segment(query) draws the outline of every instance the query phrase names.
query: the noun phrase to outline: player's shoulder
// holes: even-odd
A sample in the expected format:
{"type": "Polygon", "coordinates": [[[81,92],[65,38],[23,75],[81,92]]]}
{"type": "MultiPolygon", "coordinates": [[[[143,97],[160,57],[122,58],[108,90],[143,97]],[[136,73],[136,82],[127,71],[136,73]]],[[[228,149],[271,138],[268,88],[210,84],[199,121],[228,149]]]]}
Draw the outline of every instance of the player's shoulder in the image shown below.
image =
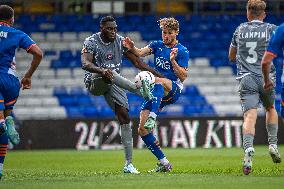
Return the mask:
{"type": "Polygon", "coordinates": [[[122,36],[123,35],[116,34],[116,40],[119,44],[126,38],[122,36]]]}
{"type": "Polygon", "coordinates": [[[276,25],[271,23],[265,22],[262,23],[269,29],[274,30],[278,27],[276,25]]]}
{"type": "Polygon", "coordinates": [[[99,36],[99,34],[97,33],[95,33],[91,35],[86,38],[85,37],[85,41],[89,42],[93,42],[97,41],[97,40],[99,36]]]}
{"type": "Polygon", "coordinates": [[[121,35],[117,34],[116,34],[116,38],[120,40],[124,40],[126,38],[121,35]]]}
{"type": "Polygon", "coordinates": [[[186,48],[188,47],[183,46],[180,42],[177,46],[178,50],[184,52],[185,53],[189,53],[188,49],[186,48]]]}
{"type": "Polygon", "coordinates": [[[154,44],[158,46],[163,46],[164,44],[162,40],[155,40],[150,42],[152,43],[150,44],[154,44]]]}
{"type": "Polygon", "coordinates": [[[12,27],[8,26],[10,27],[6,27],[6,31],[11,32],[15,34],[22,35],[27,35],[25,32],[19,29],[12,27]]]}
{"type": "Polygon", "coordinates": [[[283,23],[277,27],[274,32],[276,35],[277,33],[277,38],[281,38],[281,40],[283,40],[284,30],[284,23],[283,23]]]}
{"type": "Polygon", "coordinates": [[[282,32],[284,32],[284,23],[283,23],[277,27],[277,31],[278,30],[282,32]]]}

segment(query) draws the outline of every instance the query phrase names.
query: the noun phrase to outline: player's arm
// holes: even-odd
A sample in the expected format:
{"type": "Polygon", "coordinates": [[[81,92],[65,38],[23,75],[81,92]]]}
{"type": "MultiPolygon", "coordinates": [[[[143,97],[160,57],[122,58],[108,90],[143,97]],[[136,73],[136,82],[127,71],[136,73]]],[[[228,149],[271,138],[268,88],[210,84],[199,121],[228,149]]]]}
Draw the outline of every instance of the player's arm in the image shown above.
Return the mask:
{"type": "Polygon", "coordinates": [[[134,42],[128,37],[126,37],[123,41],[123,45],[127,48],[133,53],[138,56],[142,57],[152,54],[152,50],[151,48],[147,46],[142,48],[139,48],[135,47],[134,42]]]}
{"type": "Polygon", "coordinates": [[[129,51],[127,51],[123,54],[131,61],[134,66],[140,70],[145,71],[149,71],[155,75],[156,76],[162,78],[163,78],[165,77],[158,72],[146,64],[138,57],[134,54],[128,50],[129,51]]]}
{"type": "Polygon", "coordinates": [[[26,51],[31,54],[32,54],[33,58],[30,66],[26,73],[25,73],[23,78],[21,79],[21,83],[22,89],[30,89],[31,87],[31,78],[34,72],[37,68],[41,61],[42,60],[43,54],[41,50],[38,46],[34,44],[26,51]]]}
{"type": "Polygon", "coordinates": [[[231,42],[229,50],[228,57],[230,62],[236,62],[237,48],[237,39],[239,35],[238,32],[239,34],[239,28],[241,27],[238,27],[233,34],[231,41],[231,42]]]}
{"type": "Polygon", "coordinates": [[[269,75],[271,68],[271,64],[272,60],[277,56],[272,53],[267,51],[266,51],[262,59],[261,64],[262,71],[264,82],[264,89],[269,89],[273,87],[273,83],[270,80],[269,75]]]}
{"type": "Polygon", "coordinates": [[[84,52],[84,50],[83,50],[81,55],[82,69],[88,71],[92,73],[96,73],[100,74],[105,78],[108,83],[113,79],[113,75],[111,70],[102,68],[100,67],[95,66],[93,62],[94,60],[93,54],[91,53],[84,52]]]}
{"type": "Polygon", "coordinates": [[[282,52],[284,41],[283,42],[284,30],[284,25],[280,25],[273,33],[271,39],[270,39],[268,47],[262,59],[261,63],[263,76],[264,82],[264,89],[269,89],[273,87],[273,84],[269,77],[270,72],[271,68],[271,63],[273,59],[279,55],[282,55],[283,51],[282,52]]]}
{"type": "Polygon", "coordinates": [[[231,45],[230,44],[229,53],[228,57],[230,62],[236,62],[236,60],[237,48],[235,46],[231,45]]]}
{"type": "Polygon", "coordinates": [[[174,71],[177,76],[181,81],[182,82],[187,78],[188,74],[188,69],[187,67],[183,67],[179,66],[179,65],[175,59],[176,56],[178,52],[178,49],[177,48],[173,48],[170,54],[170,60],[172,64],[173,68],[174,71]]]}

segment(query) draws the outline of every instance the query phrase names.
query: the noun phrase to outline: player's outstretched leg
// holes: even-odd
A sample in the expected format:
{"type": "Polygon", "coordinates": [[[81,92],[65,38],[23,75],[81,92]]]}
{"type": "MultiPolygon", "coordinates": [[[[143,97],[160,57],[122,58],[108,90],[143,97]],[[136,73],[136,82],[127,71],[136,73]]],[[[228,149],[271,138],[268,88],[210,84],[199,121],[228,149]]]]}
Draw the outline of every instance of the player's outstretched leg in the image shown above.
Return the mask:
{"type": "Polygon", "coordinates": [[[243,173],[246,175],[250,174],[252,170],[252,161],[254,153],[255,152],[253,147],[250,147],[246,149],[245,152],[243,163],[243,173]]]}
{"type": "Polygon", "coordinates": [[[16,131],[14,121],[12,116],[8,116],[8,118],[7,116],[5,120],[6,128],[6,132],[11,143],[15,145],[19,144],[20,140],[18,132],[16,131]]]}
{"type": "Polygon", "coordinates": [[[139,96],[140,96],[147,100],[151,100],[151,99],[153,96],[150,90],[150,86],[149,83],[143,83],[142,81],[142,85],[144,85],[144,89],[143,87],[139,88],[137,88],[136,84],[133,82],[125,78],[117,73],[118,72],[112,71],[114,77],[113,82],[113,83],[120,87],[138,95],[139,96]]]}
{"type": "Polygon", "coordinates": [[[278,149],[277,145],[273,144],[269,145],[269,153],[271,157],[273,162],[276,163],[281,163],[281,156],[278,150],[278,149]]]}

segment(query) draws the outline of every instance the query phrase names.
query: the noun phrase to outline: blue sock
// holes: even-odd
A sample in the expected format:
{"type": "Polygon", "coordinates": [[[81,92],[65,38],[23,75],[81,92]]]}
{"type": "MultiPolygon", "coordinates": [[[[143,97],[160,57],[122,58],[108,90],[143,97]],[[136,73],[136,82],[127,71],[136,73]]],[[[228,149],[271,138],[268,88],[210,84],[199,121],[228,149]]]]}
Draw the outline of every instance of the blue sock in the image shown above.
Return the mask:
{"type": "Polygon", "coordinates": [[[158,115],[158,111],[163,97],[164,97],[164,88],[162,84],[155,84],[154,89],[153,87],[152,93],[154,97],[152,100],[152,108],[151,112],[153,112],[157,115],[158,115]]]}
{"type": "Polygon", "coordinates": [[[160,149],[159,143],[155,137],[152,133],[150,133],[144,136],[141,136],[142,139],[146,145],[149,150],[156,156],[158,160],[163,159],[165,156],[163,152],[161,151],[161,147],[160,149]]]}
{"type": "MultiPolygon", "coordinates": [[[[8,137],[6,133],[5,133],[1,135],[0,138],[0,174],[2,174],[4,160],[7,152],[8,146],[8,137]]],[[[3,127],[4,122],[2,122],[1,124],[0,122],[0,127],[3,127]]]]}
{"type": "Polygon", "coordinates": [[[0,136],[6,132],[4,126],[5,120],[1,120],[0,123],[0,136]]]}

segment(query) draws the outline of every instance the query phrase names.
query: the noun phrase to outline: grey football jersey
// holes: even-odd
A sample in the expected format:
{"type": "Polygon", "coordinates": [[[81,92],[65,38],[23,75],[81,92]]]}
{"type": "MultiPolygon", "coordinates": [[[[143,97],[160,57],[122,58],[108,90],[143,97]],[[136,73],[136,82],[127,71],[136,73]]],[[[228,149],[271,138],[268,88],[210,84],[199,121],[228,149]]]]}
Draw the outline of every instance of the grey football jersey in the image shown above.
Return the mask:
{"type": "MultiPolygon", "coordinates": [[[[242,23],[236,30],[233,35],[232,41],[231,42],[231,46],[236,47],[237,49],[236,62],[237,60],[237,75],[238,73],[237,79],[243,77],[244,75],[251,74],[258,76],[262,76],[261,65],[261,61],[265,51],[267,47],[273,31],[277,28],[275,25],[259,21],[254,20],[254,21],[242,23]]],[[[275,75],[275,69],[272,64],[271,73],[275,75]]]]}
{"type": "MultiPolygon", "coordinates": [[[[93,54],[94,58],[94,62],[95,66],[108,69],[114,70],[118,73],[120,73],[120,68],[121,66],[123,53],[127,50],[122,44],[123,37],[119,35],[116,35],[116,38],[114,42],[108,43],[104,43],[101,38],[100,36],[101,32],[99,32],[92,35],[87,38],[86,39],[83,45],[82,53],[89,53],[93,54]]],[[[90,79],[93,75],[97,75],[86,71],[85,72],[85,80],[90,79]]]]}

